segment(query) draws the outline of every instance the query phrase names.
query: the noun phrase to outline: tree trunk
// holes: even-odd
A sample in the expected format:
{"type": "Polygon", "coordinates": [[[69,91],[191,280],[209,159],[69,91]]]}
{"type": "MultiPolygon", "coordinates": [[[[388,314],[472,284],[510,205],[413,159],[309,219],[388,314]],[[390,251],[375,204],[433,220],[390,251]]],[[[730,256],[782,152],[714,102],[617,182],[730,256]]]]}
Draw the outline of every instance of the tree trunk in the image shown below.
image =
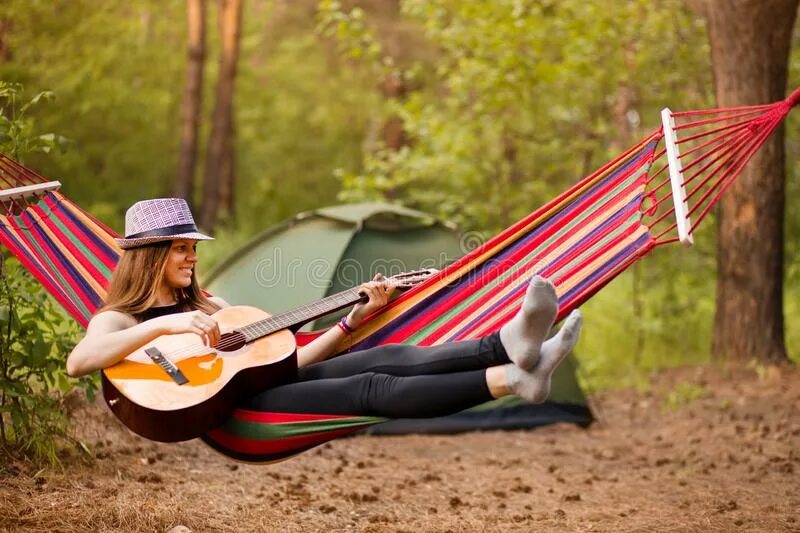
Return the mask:
{"type": "Polygon", "coordinates": [[[194,177],[196,164],[199,126],[202,109],[202,92],[203,70],[205,54],[205,41],[206,23],[205,0],[186,0],[188,20],[188,36],[187,67],[181,115],[181,138],[180,142],[178,171],[175,182],[174,193],[176,197],[184,198],[191,204],[193,199],[194,189],[194,177]]]}
{"type": "MultiPolygon", "coordinates": [[[[783,229],[785,190],[784,131],[782,126],[773,134],[722,198],[719,211],[717,305],[714,325],[713,352],[716,357],[770,361],[786,360],[782,303],[783,261],[783,229]]],[[[708,0],[702,10],[708,22],[717,104],[722,107],[768,103],[785,98],[789,51],[799,0],[752,0],[720,1],[708,0]]]]}
{"type": "MultiPolygon", "coordinates": [[[[383,139],[385,148],[394,151],[399,151],[408,141],[402,119],[396,115],[391,115],[385,122],[383,128],[383,139]]],[[[407,85],[400,72],[393,70],[386,75],[380,86],[382,95],[388,100],[395,100],[402,101],[407,97],[408,91],[407,85]]]]}
{"type": "Polygon", "coordinates": [[[225,147],[223,151],[223,159],[220,174],[220,185],[219,189],[220,211],[230,216],[234,214],[235,199],[234,195],[235,187],[234,181],[235,175],[235,153],[233,148],[235,145],[235,125],[231,122],[229,131],[225,138],[225,147]]]}
{"type": "Polygon", "coordinates": [[[215,104],[212,119],[211,130],[207,150],[201,223],[205,230],[212,231],[219,221],[220,213],[225,207],[223,200],[223,191],[228,190],[227,197],[233,198],[233,144],[231,137],[233,130],[233,101],[239,49],[242,4],[242,0],[219,0],[219,14],[222,46],[215,104]]]}
{"type": "Polygon", "coordinates": [[[10,31],[11,27],[11,22],[8,18],[0,16],[0,63],[8,62],[12,59],[12,55],[7,43],[7,35],[10,31]]]}

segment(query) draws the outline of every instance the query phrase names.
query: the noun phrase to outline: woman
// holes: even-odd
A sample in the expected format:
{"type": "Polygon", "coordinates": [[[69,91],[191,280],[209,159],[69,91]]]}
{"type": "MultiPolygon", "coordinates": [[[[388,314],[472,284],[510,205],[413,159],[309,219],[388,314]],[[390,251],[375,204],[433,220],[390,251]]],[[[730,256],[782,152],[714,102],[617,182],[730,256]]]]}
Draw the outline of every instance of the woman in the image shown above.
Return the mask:
{"type": "MultiPolygon", "coordinates": [[[[357,328],[363,319],[387,303],[394,289],[377,279],[360,287],[369,298],[366,303],[357,304],[342,321],[309,344],[298,348],[298,376],[293,382],[266,390],[249,399],[242,407],[280,412],[408,417],[433,417],[451,413],[513,393],[538,404],[548,397],[552,372],[576,344],[582,320],[579,311],[572,312],[557,335],[545,341],[557,313],[557,299],[554,285],[538,276],[531,281],[519,312],[499,332],[477,340],[442,344],[431,348],[400,345],[382,346],[329,359],[342,338],[357,328]]],[[[164,334],[196,333],[209,345],[215,345],[222,335],[212,313],[229,305],[219,297],[206,297],[198,286],[195,273],[197,241],[213,239],[198,231],[185,200],[168,198],[137,202],[126,213],[126,238],[116,240],[124,252],[113,275],[104,307],[91,319],[85,336],[69,355],[66,369],[71,376],[80,376],[113,365],[138,348],[164,334]]]]}

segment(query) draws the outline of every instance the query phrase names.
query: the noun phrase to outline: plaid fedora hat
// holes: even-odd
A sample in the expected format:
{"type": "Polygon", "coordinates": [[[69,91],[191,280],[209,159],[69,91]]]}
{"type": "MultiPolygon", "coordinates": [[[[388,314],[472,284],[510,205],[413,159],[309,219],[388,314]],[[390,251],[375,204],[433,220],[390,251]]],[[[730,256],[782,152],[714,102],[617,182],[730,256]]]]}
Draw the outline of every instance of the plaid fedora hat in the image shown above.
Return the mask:
{"type": "Polygon", "coordinates": [[[136,203],[127,210],[125,220],[125,238],[119,238],[115,239],[120,248],[127,249],[163,241],[178,239],[207,240],[213,240],[213,238],[198,232],[187,202],[180,198],[161,198],[141,201],[136,203]]]}

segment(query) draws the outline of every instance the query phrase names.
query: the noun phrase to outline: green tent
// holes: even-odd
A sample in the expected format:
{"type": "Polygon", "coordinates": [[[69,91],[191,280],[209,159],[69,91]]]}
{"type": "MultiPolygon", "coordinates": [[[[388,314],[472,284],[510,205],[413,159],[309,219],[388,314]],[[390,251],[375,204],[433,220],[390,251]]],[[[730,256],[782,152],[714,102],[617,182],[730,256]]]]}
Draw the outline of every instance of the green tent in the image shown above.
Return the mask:
{"type": "MultiPolygon", "coordinates": [[[[462,255],[460,236],[453,225],[439,221],[425,213],[387,204],[365,203],[328,207],[300,214],[289,220],[265,230],[224,260],[203,279],[203,286],[211,292],[239,305],[253,305],[274,314],[286,311],[336,293],[370,280],[376,272],[390,275],[422,268],[440,268],[462,255]]],[[[336,317],[327,317],[312,323],[311,330],[332,324],[336,317]]]]}
{"type": "MultiPolygon", "coordinates": [[[[367,281],[377,272],[390,275],[426,267],[440,268],[465,254],[459,233],[454,226],[421,212],[387,204],[365,203],[329,207],[302,213],[289,220],[265,230],[224,260],[204,278],[203,284],[209,291],[235,304],[256,306],[274,314],[292,309],[367,281]]],[[[555,373],[550,400],[542,405],[530,405],[515,397],[508,397],[450,416],[431,419],[404,419],[374,426],[371,433],[454,432],[476,429],[523,428],[557,422],[572,422],[586,426],[592,419],[585,397],[576,380],[574,362],[568,359],[555,373]]],[[[317,320],[307,329],[317,329],[331,325],[339,317],[333,316],[317,320]]]]}

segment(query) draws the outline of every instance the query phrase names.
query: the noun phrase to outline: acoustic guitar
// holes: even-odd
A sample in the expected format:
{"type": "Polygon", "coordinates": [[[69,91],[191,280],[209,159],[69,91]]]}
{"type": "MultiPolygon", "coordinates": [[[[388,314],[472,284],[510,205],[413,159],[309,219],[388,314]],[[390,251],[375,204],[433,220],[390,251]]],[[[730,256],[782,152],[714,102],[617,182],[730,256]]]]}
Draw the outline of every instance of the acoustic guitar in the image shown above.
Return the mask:
{"type": "MultiPolygon", "coordinates": [[[[205,346],[200,336],[193,333],[163,335],[133,352],[120,362],[102,371],[102,386],[104,397],[111,411],[131,430],[148,439],[165,442],[174,442],[192,439],[220,425],[240,401],[268,388],[291,381],[295,377],[297,369],[296,344],[294,334],[304,323],[369,299],[357,287],[327,297],[319,301],[273,316],[255,307],[235,306],[221,309],[212,315],[220,325],[221,337],[215,347],[205,346]]],[[[434,271],[423,270],[387,277],[386,283],[400,289],[407,289],[430,277],[434,271]]]]}

